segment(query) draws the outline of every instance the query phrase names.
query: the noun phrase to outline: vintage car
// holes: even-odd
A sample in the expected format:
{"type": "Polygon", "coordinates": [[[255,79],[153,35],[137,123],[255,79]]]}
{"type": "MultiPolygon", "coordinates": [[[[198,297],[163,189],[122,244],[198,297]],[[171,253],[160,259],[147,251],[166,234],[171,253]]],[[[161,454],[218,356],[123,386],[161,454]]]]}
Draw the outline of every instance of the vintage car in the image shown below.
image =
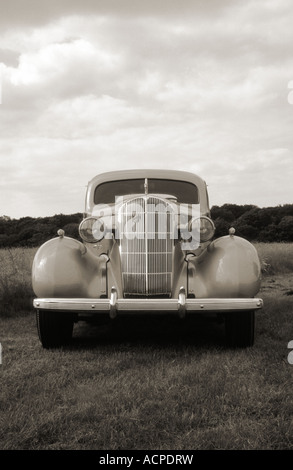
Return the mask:
{"type": "Polygon", "coordinates": [[[232,347],[246,347],[254,344],[255,311],[263,307],[262,299],[255,297],[260,290],[261,274],[260,263],[254,246],[246,240],[235,235],[235,230],[231,227],[227,235],[214,239],[215,227],[210,215],[206,181],[194,174],[182,171],[154,170],[128,170],[103,173],[93,178],[87,186],[84,217],[79,226],[80,241],[67,236],[61,228],[56,237],[43,244],[38,250],[33,261],[32,278],[34,292],[37,297],[33,302],[36,312],[39,337],[44,348],[60,347],[72,339],[73,326],[76,321],[106,317],[112,321],[119,315],[151,315],[174,314],[183,320],[188,316],[196,314],[218,316],[224,320],[226,344],[232,347]]]}

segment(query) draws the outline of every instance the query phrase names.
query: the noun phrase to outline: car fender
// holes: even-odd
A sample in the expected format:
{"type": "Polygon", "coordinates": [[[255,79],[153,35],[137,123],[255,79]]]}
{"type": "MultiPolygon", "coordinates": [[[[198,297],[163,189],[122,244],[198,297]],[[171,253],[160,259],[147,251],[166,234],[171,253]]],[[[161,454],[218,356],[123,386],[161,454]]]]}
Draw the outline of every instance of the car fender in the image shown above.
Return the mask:
{"type": "Polygon", "coordinates": [[[191,258],[188,263],[188,268],[189,292],[197,297],[208,298],[239,298],[254,297],[258,292],[260,288],[261,278],[261,267],[257,252],[254,246],[249,242],[241,237],[228,235],[214,240],[210,244],[203,252],[200,256],[191,258]]]}
{"type": "Polygon", "coordinates": [[[32,272],[32,283],[35,294],[39,297],[93,297],[97,298],[106,294],[106,269],[107,255],[96,257],[79,241],[68,237],[63,236],[61,237],[52,239],[43,244],[36,253],[33,261],[32,272]]]}

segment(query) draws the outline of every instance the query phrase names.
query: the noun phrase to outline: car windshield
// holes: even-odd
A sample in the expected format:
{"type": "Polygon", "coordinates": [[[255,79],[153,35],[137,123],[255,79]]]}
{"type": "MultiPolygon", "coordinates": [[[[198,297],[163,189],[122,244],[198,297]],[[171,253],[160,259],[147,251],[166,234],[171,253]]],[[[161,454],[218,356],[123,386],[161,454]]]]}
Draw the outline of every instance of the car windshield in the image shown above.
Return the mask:
{"type": "MultiPolygon", "coordinates": [[[[198,190],[194,184],[188,182],[175,180],[163,179],[147,178],[148,193],[157,194],[166,194],[174,196],[177,200],[178,203],[197,204],[199,203],[198,190]]],[[[95,189],[94,200],[94,204],[102,204],[100,203],[108,204],[115,203],[115,197],[124,196],[134,194],[145,194],[145,179],[129,179],[127,180],[120,180],[102,183],[95,189]]]]}

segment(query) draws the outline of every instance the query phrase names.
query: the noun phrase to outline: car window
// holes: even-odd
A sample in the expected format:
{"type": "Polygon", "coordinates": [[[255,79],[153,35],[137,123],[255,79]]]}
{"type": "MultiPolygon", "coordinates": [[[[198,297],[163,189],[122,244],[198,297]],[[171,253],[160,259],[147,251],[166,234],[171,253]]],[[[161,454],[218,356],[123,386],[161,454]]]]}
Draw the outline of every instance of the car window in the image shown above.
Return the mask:
{"type": "MultiPolygon", "coordinates": [[[[198,189],[194,184],[188,182],[175,180],[148,178],[148,193],[163,194],[173,195],[177,200],[178,203],[199,204],[198,189]]],[[[94,198],[94,203],[99,204],[103,203],[108,204],[114,203],[116,197],[134,194],[144,194],[145,190],[144,185],[146,180],[142,179],[129,179],[127,180],[120,180],[102,183],[95,189],[94,198]]]]}

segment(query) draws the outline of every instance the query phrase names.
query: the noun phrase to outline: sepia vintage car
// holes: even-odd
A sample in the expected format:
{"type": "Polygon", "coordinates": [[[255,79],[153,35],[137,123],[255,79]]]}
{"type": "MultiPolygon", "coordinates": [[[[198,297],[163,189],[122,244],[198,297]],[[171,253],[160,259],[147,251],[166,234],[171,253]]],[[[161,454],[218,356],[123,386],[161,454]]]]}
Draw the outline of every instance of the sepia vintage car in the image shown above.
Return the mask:
{"type": "Polygon", "coordinates": [[[263,306],[262,299],[256,297],[260,289],[261,277],[260,264],[256,250],[251,243],[235,234],[232,226],[226,236],[215,238],[215,227],[210,215],[207,185],[202,178],[190,172],[171,170],[152,170],[123,170],[99,174],[89,182],[86,191],[85,212],[79,227],[80,240],[66,236],[62,229],[58,230],[57,236],[43,244],[38,250],[33,261],[32,274],[33,289],[36,297],[33,302],[36,312],[39,337],[44,348],[60,347],[71,340],[75,322],[108,317],[110,322],[123,315],[174,315],[183,320],[191,315],[214,315],[223,319],[226,344],[231,347],[251,347],[254,342],[255,312],[263,306]]]}

